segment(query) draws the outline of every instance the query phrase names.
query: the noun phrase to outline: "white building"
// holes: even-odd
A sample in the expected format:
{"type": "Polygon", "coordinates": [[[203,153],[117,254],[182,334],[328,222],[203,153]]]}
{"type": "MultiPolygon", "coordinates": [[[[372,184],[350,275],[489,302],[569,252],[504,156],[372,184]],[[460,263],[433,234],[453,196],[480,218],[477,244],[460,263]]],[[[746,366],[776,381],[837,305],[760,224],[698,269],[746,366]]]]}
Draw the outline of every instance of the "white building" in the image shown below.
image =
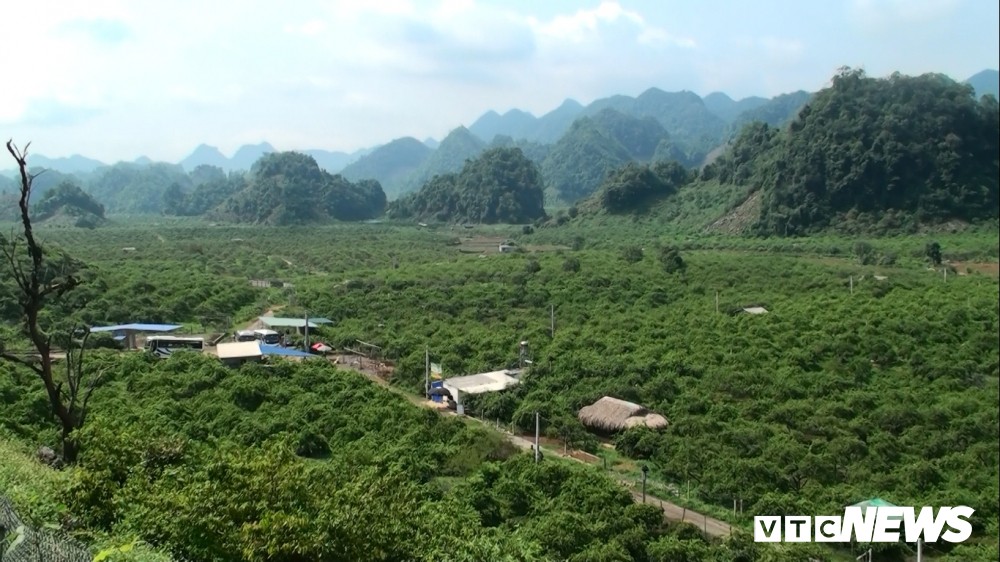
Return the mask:
{"type": "Polygon", "coordinates": [[[500,391],[520,383],[520,376],[524,370],[516,369],[510,369],[470,375],[445,379],[442,386],[448,390],[456,404],[461,405],[463,396],[483,393],[500,391]]]}
{"type": "Polygon", "coordinates": [[[263,355],[258,341],[245,341],[243,342],[237,342],[221,343],[217,345],[216,352],[222,363],[228,366],[238,366],[247,362],[258,362],[262,360],[263,355]]]}

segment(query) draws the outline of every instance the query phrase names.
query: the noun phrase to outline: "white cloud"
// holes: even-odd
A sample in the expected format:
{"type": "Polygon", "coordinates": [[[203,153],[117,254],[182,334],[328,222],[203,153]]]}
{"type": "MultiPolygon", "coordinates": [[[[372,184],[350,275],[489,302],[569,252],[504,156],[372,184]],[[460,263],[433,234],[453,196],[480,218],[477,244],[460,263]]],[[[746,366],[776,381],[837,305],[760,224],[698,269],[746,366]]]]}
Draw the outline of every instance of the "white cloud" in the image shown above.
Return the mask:
{"type": "MultiPolygon", "coordinates": [[[[406,135],[441,137],[458,124],[469,124],[486,110],[525,109],[540,116],[570,96],[584,103],[612,94],[635,95],[652,86],[672,91],[718,85],[718,89],[768,95],[812,84],[800,78],[809,66],[824,74],[857,58],[848,32],[825,31],[834,21],[844,27],[845,8],[800,3],[786,10],[739,9],[664,0],[589,0],[575,3],[463,0],[299,0],[282,4],[268,0],[176,0],[167,3],[148,0],[40,0],[14,3],[4,11],[6,26],[0,37],[0,65],[6,78],[0,92],[0,134],[33,141],[38,151],[51,156],[83,152],[101,159],[134,158],[140,154],[177,161],[201,141],[232,151],[241,143],[268,140],[280,148],[357,149],[406,135]],[[754,34],[740,44],[732,38],[749,30],[754,34]]],[[[953,31],[955,24],[937,22],[960,7],[961,0],[854,0],[847,15],[870,26],[895,21],[919,21],[953,31]]],[[[863,52],[891,52],[890,34],[872,32],[863,52]]],[[[941,47],[907,49],[897,56],[924,59],[941,47]]],[[[988,46],[963,52],[996,52],[988,46]]]]}
{"type": "Polygon", "coordinates": [[[858,23],[865,27],[879,27],[910,23],[927,23],[952,14],[960,4],[960,0],[854,0],[851,6],[852,15],[858,23]]]}
{"type": "Polygon", "coordinates": [[[329,28],[325,21],[317,19],[312,19],[300,25],[295,25],[289,24],[284,26],[285,32],[293,34],[299,34],[307,36],[313,36],[318,35],[324,32],[329,28]]]}
{"type": "Polygon", "coordinates": [[[677,37],[660,28],[650,25],[640,13],[623,9],[617,2],[605,1],[593,9],[581,9],[570,15],[558,15],[545,23],[532,18],[529,22],[540,36],[562,41],[580,43],[593,40],[600,35],[602,28],[621,23],[633,29],[635,41],[645,44],[670,44],[681,47],[692,48],[696,45],[694,39],[683,37],[677,37]]]}

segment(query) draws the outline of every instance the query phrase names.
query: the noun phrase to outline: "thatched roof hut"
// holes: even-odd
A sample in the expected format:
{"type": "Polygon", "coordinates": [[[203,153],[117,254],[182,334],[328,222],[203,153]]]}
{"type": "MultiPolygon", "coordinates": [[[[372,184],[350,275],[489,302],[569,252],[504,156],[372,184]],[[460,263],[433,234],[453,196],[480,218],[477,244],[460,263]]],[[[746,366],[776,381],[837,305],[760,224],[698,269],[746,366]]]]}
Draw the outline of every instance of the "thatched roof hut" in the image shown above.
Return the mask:
{"type": "Polygon", "coordinates": [[[581,409],[577,417],[585,426],[602,431],[609,432],[619,431],[636,426],[644,426],[654,429],[662,429],[668,425],[666,418],[658,414],[649,412],[646,408],[640,405],[611,397],[605,396],[594,403],[581,409]]]}

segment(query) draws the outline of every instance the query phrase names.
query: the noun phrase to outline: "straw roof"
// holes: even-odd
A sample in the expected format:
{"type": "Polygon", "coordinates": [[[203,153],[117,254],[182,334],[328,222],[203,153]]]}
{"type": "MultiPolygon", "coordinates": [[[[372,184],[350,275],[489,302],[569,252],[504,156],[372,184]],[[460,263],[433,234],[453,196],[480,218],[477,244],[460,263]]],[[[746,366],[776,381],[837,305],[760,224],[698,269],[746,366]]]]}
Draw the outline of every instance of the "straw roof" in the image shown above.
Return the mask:
{"type": "Polygon", "coordinates": [[[634,416],[627,419],[625,423],[627,428],[644,425],[645,426],[654,429],[661,429],[667,427],[668,423],[667,419],[663,416],[654,413],[650,413],[644,416],[634,416]]]}
{"type": "Polygon", "coordinates": [[[644,406],[611,397],[606,396],[590,405],[580,409],[578,417],[585,426],[604,431],[617,431],[636,426],[644,426],[660,430],[668,425],[667,419],[658,414],[650,413],[644,406]]]}

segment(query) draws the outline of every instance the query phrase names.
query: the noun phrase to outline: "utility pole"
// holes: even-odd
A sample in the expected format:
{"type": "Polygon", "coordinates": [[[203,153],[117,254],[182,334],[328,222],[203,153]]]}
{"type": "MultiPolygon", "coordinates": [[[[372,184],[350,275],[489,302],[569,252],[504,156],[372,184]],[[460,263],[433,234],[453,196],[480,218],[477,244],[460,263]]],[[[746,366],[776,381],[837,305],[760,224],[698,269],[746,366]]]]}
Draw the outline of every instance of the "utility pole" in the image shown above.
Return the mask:
{"type": "Polygon", "coordinates": [[[850,278],[850,294],[853,295],[853,275],[851,275],[850,278]]]}
{"type": "Polygon", "coordinates": [[[536,410],[535,415],[535,430],[534,453],[535,463],[538,463],[540,459],[539,438],[540,432],[540,414],[536,410]]]}
{"type": "Polygon", "coordinates": [[[550,337],[554,339],[555,327],[554,304],[550,304],[550,337]]]}
{"type": "Polygon", "coordinates": [[[430,385],[429,378],[430,367],[429,356],[429,348],[425,347],[425,398],[429,398],[430,385]]]}
{"type": "Polygon", "coordinates": [[[646,482],[648,470],[648,466],[643,464],[642,469],[642,501],[644,505],[646,502],[646,482]]]}
{"type": "Polygon", "coordinates": [[[304,320],[305,318],[304,335],[304,341],[305,349],[308,350],[309,348],[309,316],[306,310],[304,320]]]}
{"type": "Polygon", "coordinates": [[[719,312],[719,292],[717,289],[715,292],[715,311],[717,315],[719,312]]]}

